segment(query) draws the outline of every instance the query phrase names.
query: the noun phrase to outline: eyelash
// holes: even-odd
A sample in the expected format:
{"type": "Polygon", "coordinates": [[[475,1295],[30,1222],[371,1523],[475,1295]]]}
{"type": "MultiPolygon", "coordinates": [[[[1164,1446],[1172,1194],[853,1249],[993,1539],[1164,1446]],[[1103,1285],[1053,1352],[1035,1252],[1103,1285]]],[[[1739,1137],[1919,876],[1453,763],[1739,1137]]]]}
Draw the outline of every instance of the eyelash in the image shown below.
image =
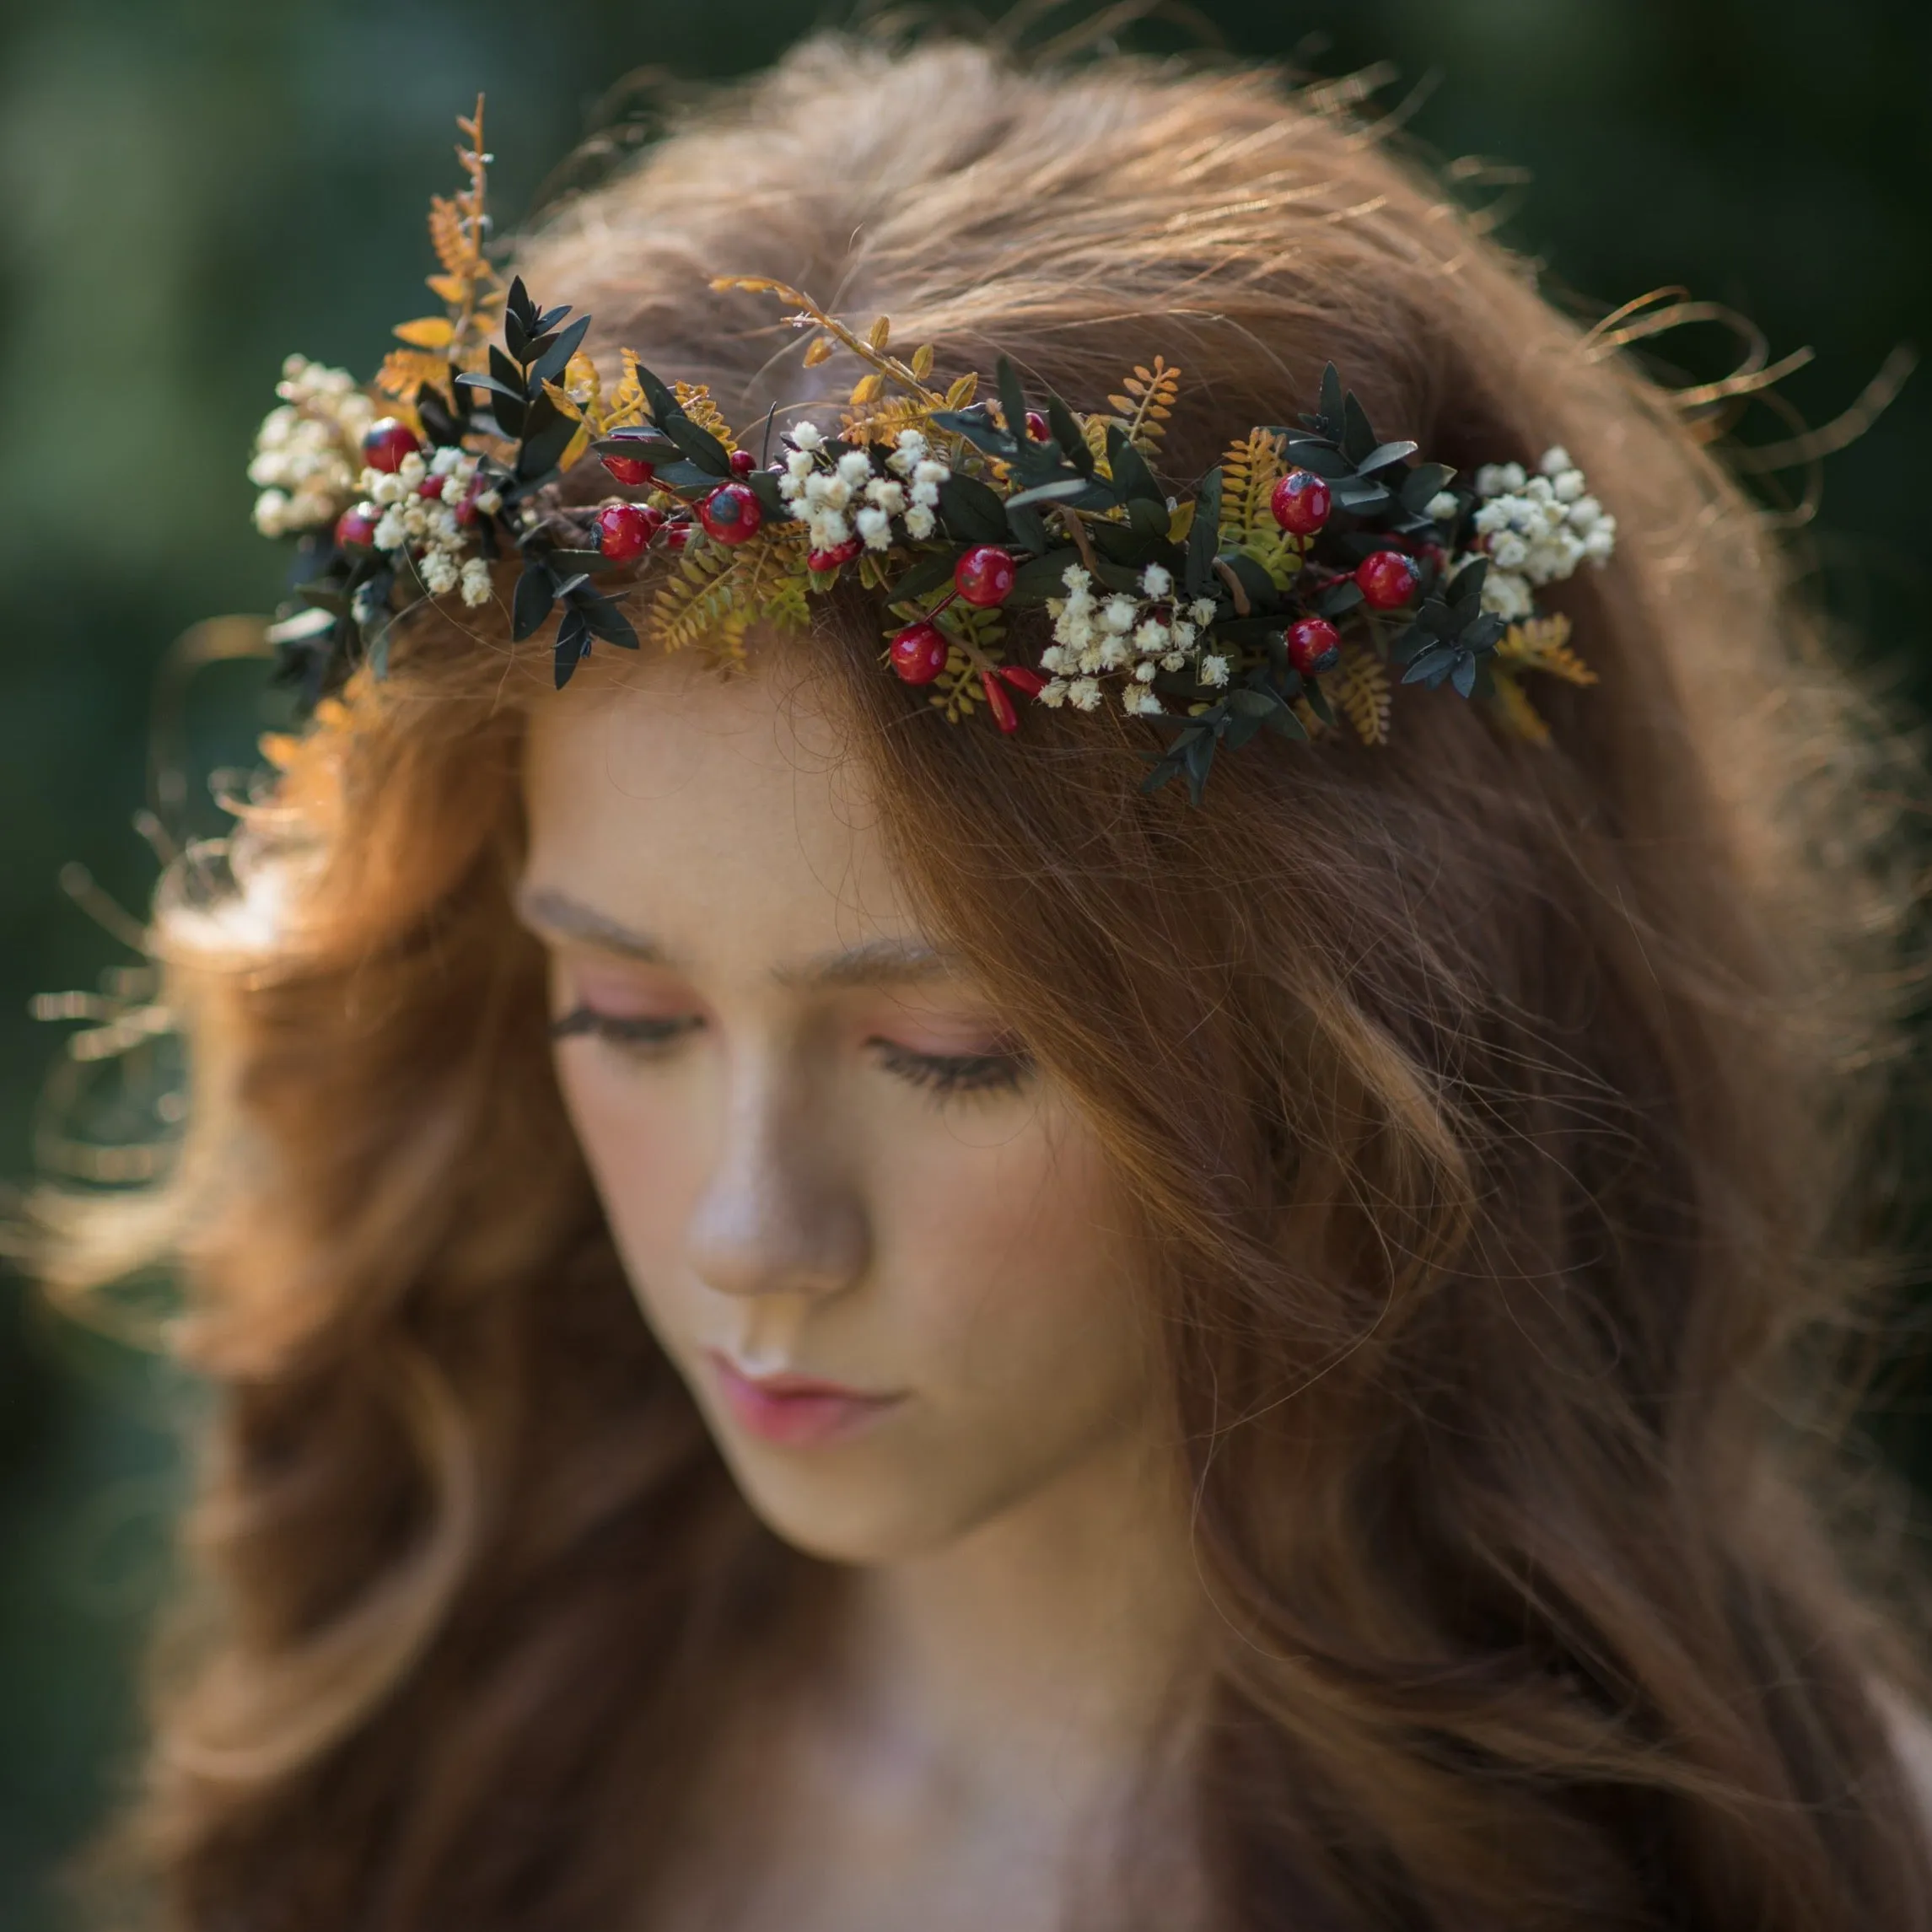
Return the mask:
{"type": "MultiPolygon", "coordinates": [[[[993,1053],[951,1056],[919,1054],[883,1040],[869,1041],[889,1071],[913,1085],[941,1096],[1016,1091],[1031,1066],[1023,1053],[993,1053]]],[[[632,1018],[605,1014],[581,1005],[551,1022],[550,1035],[555,1041],[587,1034],[631,1052],[648,1054],[665,1049],[697,1024],[687,1019],[632,1018]]]]}

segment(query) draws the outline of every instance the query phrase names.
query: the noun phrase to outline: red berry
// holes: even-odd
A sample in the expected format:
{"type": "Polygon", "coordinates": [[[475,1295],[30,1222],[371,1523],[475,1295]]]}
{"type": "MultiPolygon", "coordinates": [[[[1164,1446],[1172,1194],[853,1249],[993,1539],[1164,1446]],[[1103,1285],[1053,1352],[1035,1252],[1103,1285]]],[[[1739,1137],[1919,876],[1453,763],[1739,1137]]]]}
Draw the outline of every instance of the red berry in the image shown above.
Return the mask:
{"type": "Polygon", "coordinates": [[[1016,567],[1009,552],[995,545],[979,545],[967,551],[958,559],[953,578],[959,595],[969,604],[983,608],[999,605],[1013,593],[1016,567]]]}
{"type": "Polygon", "coordinates": [[[1323,619],[1311,616],[1296,622],[1287,632],[1287,649],[1293,669],[1305,676],[1317,675],[1332,669],[1340,659],[1341,638],[1334,625],[1323,619]]]}
{"type": "Polygon", "coordinates": [[[947,638],[936,625],[921,622],[900,631],[891,640],[890,656],[892,669],[901,680],[914,686],[931,683],[945,670],[950,649],[947,638]]]}
{"type": "Polygon", "coordinates": [[[1031,697],[1037,697],[1047,681],[1037,670],[1020,665],[1003,665],[997,668],[997,675],[1015,688],[1031,697]]]}
{"type": "Polygon", "coordinates": [[[425,477],[422,483],[418,485],[416,493],[418,498],[425,500],[438,501],[441,499],[446,480],[441,476],[432,475],[425,477]]]}
{"type": "Polygon", "coordinates": [[[654,476],[654,466],[649,460],[621,455],[605,455],[601,459],[603,465],[616,482],[626,487],[637,487],[650,482],[654,476]]]}
{"type": "Polygon", "coordinates": [[[730,452],[729,464],[734,475],[739,477],[748,476],[756,466],[756,460],[749,450],[739,449],[730,452]]]}
{"type": "Polygon", "coordinates": [[[829,549],[811,551],[807,558],[808,568],[811,572],[822,573],[835,570],[859,557],[864,546],[860,539],[852,538],[829,549]]]}
{"type": "Polygon", "coordinates": [[[1401,552],[1384,550],[1371,554],[1359,564],[1353,574],[1367,603],[1374,609],[1395,610],[1408,601],[1415,590],[1418,576],[1412,559],[1401,552]]]}
{"type": "Polygon", "coordinates": [[[666,549],[674,553],[681,552],[687,547],[694,528],[687,519],[670,523],[665,528],[664,535],[666,549]]]}
{"type": "Polygon", "coordinates": [[[643,552],[663,521],[662,514],[650,507],[621,503],[607,505],[598,512],[595,521],[600,552],[606,558],[617,562],[629,561],[643,552]]]}
{"type": "Polygon", "coordinates": [[[367,548],[372,545],[378,519],[371,505],[358,505],[343,512],[334,526],[334,541],[337,546],[347,548],[367,548]]]}
{"type": "Polygon", "coordinates": [[[1271,497],[1271,510],[1279,527],[1292,535],[1307,536],[1319,530],[1326,523],[1331,513],[1332,496],[1327,482],[1307,470],[1292,470],[1277,482],[1271,497]]]}
{"type": "Polygon", "coordinates": [[[365,434],[362,444],[365,464],[381,471],[392,473],[399,470],[405,458],[421,450],[421,440],[407,426],[394,417],[384,417],[374,423],[365,434]]]}
{"type": "Polygon", "coordinates": [[[701,501],[698,516],[707,535],[728,546],[743,543],[756,534],[763,519],[763,507],[755,492],[747,486],[736,482],[719,486],[701,501]]]}
{"type": "Polygon", "coordinates": [[[1043,413],[1036,410],[1027,410],[1025,416],[1026,433],[1031,439],[1043,442],[1049,439],[1050,428],[1047,418],[1043,413]]]}
{"type": "Polygon", "coordinates": [[[980,675],[982,689],[988,702],[1002,732],[1011,733],[1019,729],[1019,718],[1011,700],[1003,686],[991,670],[982,670],[980,675]]]}

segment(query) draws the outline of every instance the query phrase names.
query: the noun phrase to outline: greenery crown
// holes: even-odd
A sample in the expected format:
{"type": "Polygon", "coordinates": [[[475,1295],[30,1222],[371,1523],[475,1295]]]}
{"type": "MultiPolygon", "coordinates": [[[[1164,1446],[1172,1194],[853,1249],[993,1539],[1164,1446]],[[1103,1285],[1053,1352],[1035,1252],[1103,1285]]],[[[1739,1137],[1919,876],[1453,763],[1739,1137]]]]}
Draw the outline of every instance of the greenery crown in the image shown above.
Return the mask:
{"type": "Polygon", "coordinates": [[[754,457],[702,385],[665,383],[627,348],[612,388],[582,348],[590,319],[535,304],[519,278],[504,286],[491,249],[481,100],[458,149],[467,185],[430,207],[443,313],[407,322],[373,386],[292,356],[254,453],[257,527],[299,540],[294,596],[269,633],[308,705],[335,692],[359,665],[380,677],[396,618],[427,600],[491,604],[504,584],[515,639],[552,624],[559,688],[598,641],[637,648],[632,597],[653,643],[741,654],[749,626],[804,627],[812,599],[853,575],[889,612],[882,659],[954,723],[982,706],[1004,731],[1019,729],[1018,700],[1091,711],[1111,699],[1164,734],[1142,788],[1181,778],[1197,804],[1215,756],[1268,730],[1297,741],[1346,730],[1369,745],[1385,742],[1397,682],[1484,701],[1506,729],[1539,740],[1547,733],[1523,688],[1528,672],[1590,684],[1562,616],[1537,612],[1533,591],[1612,555],[1616,530],[1565,452],[1483,467],[1467,486],[1407,441],[1380,439],[1332,364],[1295,425],[1251,427],[1187,493],[1170,493],[1158,463],[1182,373],[1156,355],[1090,413],[1048,395],[1034,408],[1004,358],[986,396],[976,374],[934,388],[931,347],[897,355],[885,316],[862,334],[783,283],[724,277],[713,286],[776,295],[810,336],[806,367],[845,351],[864,366],[833,433],[800,413],[787,428],[766,417],[754,457]],[[566,500],[565,475],[595,458],[620,489],[592,505],[566,500]],[[1041,607],[1052,635],[1028,662],[1014,654],[1010,614],[1041,607]]]}

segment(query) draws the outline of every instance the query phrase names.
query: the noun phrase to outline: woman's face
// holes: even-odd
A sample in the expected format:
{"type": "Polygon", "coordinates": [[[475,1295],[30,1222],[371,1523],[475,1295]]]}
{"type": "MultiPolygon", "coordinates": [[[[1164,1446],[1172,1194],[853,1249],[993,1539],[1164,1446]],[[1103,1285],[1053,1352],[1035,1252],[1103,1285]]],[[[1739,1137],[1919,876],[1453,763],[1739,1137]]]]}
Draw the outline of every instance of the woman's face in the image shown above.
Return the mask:
{"type": "Polygon", "coordinates": [[[1103,1458],[1138,1454],[1153,1437],[1151,1359],[1124,1203],[1093,1136],[964,968],[915,923],[871,824],[858,772],[838,762],[822,721],[765,671],[722,681],[675,658],[578,681],[535,706],[525,783],[531,838],[520,908],[549,950],[557,1074],[624,1264],[651,1327],[688,1383],[748,1500],[778,1534],[825,1558],[869,1563],[934,1552],[1103,1458]]]}

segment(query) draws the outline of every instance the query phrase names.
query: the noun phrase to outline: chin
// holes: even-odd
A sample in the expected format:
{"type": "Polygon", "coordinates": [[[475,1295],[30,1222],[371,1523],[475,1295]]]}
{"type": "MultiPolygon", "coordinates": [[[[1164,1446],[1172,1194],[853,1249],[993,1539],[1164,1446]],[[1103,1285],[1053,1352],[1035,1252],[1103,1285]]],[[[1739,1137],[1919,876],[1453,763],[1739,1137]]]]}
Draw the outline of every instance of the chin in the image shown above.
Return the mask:
{"type": "Polygon", "coordinates": [[[727,1456],[740,1493],[758,1518],[777,1536],[802,1553],[828,1563],[858,1567],[875,1567],[915,1560],[948,1547],[992,1512],[971,1508],[962,1498],[901,1480],[873,1483],[833,1468],[811,1472],[748,1466],[736,1456],[727,1456]]]}

